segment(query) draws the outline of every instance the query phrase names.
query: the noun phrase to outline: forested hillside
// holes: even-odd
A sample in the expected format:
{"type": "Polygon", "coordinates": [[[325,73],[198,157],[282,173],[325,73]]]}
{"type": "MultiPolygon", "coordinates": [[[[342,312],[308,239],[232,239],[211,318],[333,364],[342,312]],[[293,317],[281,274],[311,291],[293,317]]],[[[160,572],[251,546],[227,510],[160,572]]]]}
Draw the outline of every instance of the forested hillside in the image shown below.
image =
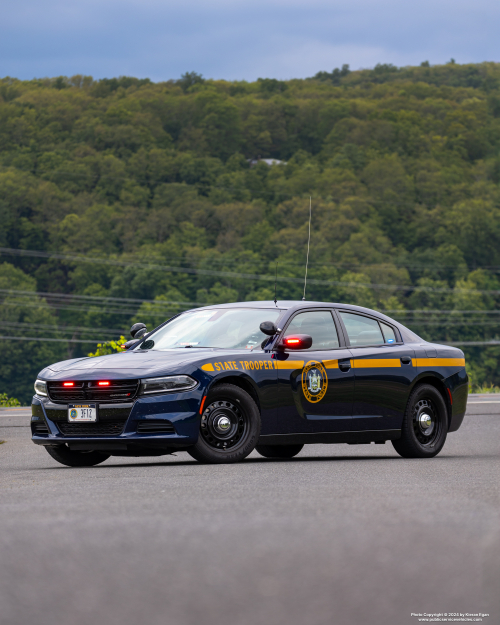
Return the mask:
{"type": "Polygon", "coordinates": [[[274,298],[274,273],[278,262],[278,299],[302,298],[310,195],[312,199],[312,231],[308,299],[355,303],[385,311],[427,339],[460,344],[468,357],[474,384],[500,383],[500,346],[487,344],[499,339],[500,216],[500,64],[427,66],[398,69],[388,65],[350,73],[348,66],[304,80],[279,81],[265,78],[252,83],[205,80],[194,73],[164,84],[130,78],[93,81],[89,76],[26,81],[0,79],[0,308],[2,348],[0,391],[29,402],[34,375],[49,362],[92,352],[97,340],[116,338],[136,319],[154,325],[178,311],[205,303],[274,298]],[[258,158],[283,161],[270,165],[258,158]]]}

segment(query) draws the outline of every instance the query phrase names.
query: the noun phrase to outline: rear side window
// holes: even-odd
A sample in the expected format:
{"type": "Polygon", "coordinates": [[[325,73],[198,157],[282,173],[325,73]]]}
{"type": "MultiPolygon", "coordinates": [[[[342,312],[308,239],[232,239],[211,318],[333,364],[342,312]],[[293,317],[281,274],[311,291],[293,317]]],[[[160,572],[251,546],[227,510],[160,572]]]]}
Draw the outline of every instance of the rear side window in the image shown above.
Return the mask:
{"type": "Polygon", "coordinates": [[[306,334],[311,336],[313,340],[310,351],[317,350],[334,349],[339,347],[339,341],[334,321],[330,312],[326,311],[313,311],[311,312],[305,312],[297,314],[292,320],[286,330],[284,336],[289,336],[295,334],[306,334]]]}
{"type": "Polygon", "coordinates": [[[393,328],[390,326],[384,323],[380,322],[382,329],[384,337],[386,343],[390,344],[398,342],[393,328]]]}
{"type": "Polygon", "coordinates": [[[348,336],[351,346],[356,347],[384,344],[384,339],[379,325],[376,320],[356,314],[344,312],[339,312],[347,331],[348,336]]]}

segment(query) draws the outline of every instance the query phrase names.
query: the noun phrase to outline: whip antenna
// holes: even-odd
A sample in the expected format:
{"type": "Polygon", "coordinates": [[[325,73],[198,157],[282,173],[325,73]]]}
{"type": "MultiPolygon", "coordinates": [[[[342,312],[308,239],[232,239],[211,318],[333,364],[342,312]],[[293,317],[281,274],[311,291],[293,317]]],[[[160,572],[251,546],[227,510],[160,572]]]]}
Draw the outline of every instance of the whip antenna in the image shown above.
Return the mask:
{"type": "Polygon", "coordinates": [[[307,278],[308,267],[309,253],[310,244],[311,230],[311,226],[312,204],[312,199],[310,195],[310,206],[309,223],[308,244],[307,249],[306,268],[305,272],[304,291],[302,300],[305,301],[306,288],[307,278]]]}
{"type": "Polygon", "coordinates": [[[276,296],[277,290],[277,270],[278,262],[276,261],[275,279],[275,296],[274,301],[276,307],[277,305],[277,294],[276,296]]]}

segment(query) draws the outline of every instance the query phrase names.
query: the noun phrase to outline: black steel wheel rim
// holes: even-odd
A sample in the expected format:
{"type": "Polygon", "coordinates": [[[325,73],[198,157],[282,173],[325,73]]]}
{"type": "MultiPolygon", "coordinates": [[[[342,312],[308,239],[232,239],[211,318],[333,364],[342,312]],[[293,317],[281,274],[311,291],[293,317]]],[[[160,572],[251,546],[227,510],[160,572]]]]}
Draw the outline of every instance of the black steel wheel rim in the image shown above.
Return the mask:
{"type": "Polygon", "coordinates": [[[433,402],[429,399],[424,398],[418,401],[414,406],[412,423],[414,432],[417,439],[421,446],[426,447],[433,447],[436,442],[439,438],[441,434],[443,425],[441,417],[433,402]]]}
{"type": "Polygon", "coordinates": [[[200,430],[204,440],[209,446],[220,451],[224,451],[229,450],[237,446],[247,433],[249,429],[249,421],[245,411],[242,407],[228,400],[216,400],[208,405],[202,414],[200,430]]]}

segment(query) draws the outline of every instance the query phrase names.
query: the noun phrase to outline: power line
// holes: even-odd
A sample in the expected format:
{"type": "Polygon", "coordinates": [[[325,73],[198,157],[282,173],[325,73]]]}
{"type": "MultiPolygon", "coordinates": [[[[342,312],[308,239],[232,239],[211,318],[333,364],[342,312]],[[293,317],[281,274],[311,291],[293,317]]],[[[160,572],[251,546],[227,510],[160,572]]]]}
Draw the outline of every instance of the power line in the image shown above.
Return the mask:
{"type": "Polygon", "coordinates": [[[31,341],[52,342],[75,343],[87,343],[96,344],[100,342],[105,342],[107,341],[94,340],[72,339],[49,338],[45,337],[27,337],[9,336],[1,335],[0,339],[5,340],[31,341]]]}
{"type": "MultiPolygon", "coordinates": [[[[58,310],[62,310],[77,313],[86,313],[116,315],[122,315],[128,317],[132,317],[139,314],[139,310],[100,308],[92,308],[79,305],[71,306],[54,303],[47,304],[51,309],[58,310]]],[[[497,325],[497,322],[477,321],[470,319],[462,322],[438,321],[424,321],[417,319],[410,319],[406,318],[399,322],[404,324],[447,326],[468,325],[472,324],[476,326],[483,325],[497,325]]],[[[4,301],[0,306],[9,306],[15,309],[26,308],[40,308],[42,304],[22,301],[20,302],[8,302],[4,301]]],[[[166,319],[174,315],[189,309],[181,310],[168,310],[160,309],[146,313],[161,316],[166,319]]],[[[497,311],[489,311],[493,314],[497,311]]],[[[397,314],[394,318],[397,320],[397,314]]]]}
{"type": "MultiPolygon", "coordinates": [[[[74,312],[89,312],[132,316],[138,314],[138,309],[133,310],[120,308],[102,308],[101,304],[109,300],[113,303],[145,303],[157,305],[157,310],[147,311],[159,315],[176,314],[185,310],[184,305],[199,306],[206,306],[207,304],[196,302],[184,302],[149,300],[126,298],[64,294],[47,292],[25,291],[10,289],[0,289],[0,293],[12,295],[19,295],[21,301],[3,301],[1,305],[18,308],[23,307],[40,307],[41,303],[32,303],[23,300],[38,297],[43,297],[57,300],[62,299],[62,304],[57,301],[48,301],[47,304],[52,308],[59,310],[66,310],[74,312]],[[99,309],[83,306],[76,301],[74,306],[69,305],[72,299],[77,300],[82,300],[90,304],[100,305],[99,309]],[[172,305],[181,308],[176,310],[165,308],[172,305]]],[[[500,315],[500,310],[460,310],[420,309],[414,310],[382,309],[378,312],[393,314],[396,319],[400,316],[407,317],[413,315],[418,317],[403,319],[404,323],[408,323],[432,325],[459,325],[473,323],[477,325],[493,325],[497,322],[477,321],[473,319],[467,319],[462,322],[453,319],[440,321],[428,321],[428,315],[432,314],[453,316],[458,314],[477,315],[500,315]],[[419,319],[418,315],[426,315],[425,319],[419,319]]],[[[112,333],[119,331],[111,328],[112,333]]],[[[77,329],[84,329],[81,325],[77,329]]]]}
{"type": "MultiPolygon", "coordinates": [[[[9,248],[0,248],[0,252],[22,256],[30,256],[46,258],[52,258],[74,262],[81,262],[126,267],[132,267],[148,269],[155,269],[171,273],[180,273],[192,275],[212,276],[251,280],[274,281],[276,276],[265,274],[253,274],[241,272],[220,271],[155,264],[138,263],[81,255],[75,256],[64,254],[31,250],[16,250],[9,248]]],[[[310,278],[308,282],[323,286],[337,286],[350,289],[361,289],[445,293],[468,293],[494,295],[500,295],[500,290],[468,289],[437,287],[432,287],[378,283],[369,283],[337,281],[310,278]]],[[[277,281],[302,284],[302,278],[279,276],[277,281]]]]}
{"type": "MultiPolygon", "coordinates": [[[[39,292],[29,292],[1,289],[0,291],[8,292],[12,294],[18,293],[22,294],[20,301],[2,301],[0,305],[18,308],[26,307],[37,308],[42,306],[40,302],[30,303],[29,298],[48,296],[64,299],[62,303],[55,301],[48,301],[47,305],[57,310],[64,310],[74,312],[88,312],[98,314],[103,314],[133,316],[138,314],[139,309],[107,308],[102,308],[101,303],[107,301],[107,297],[76,296],[39,292]],[[71,301],[63,302],[78,297],[88,300],[95,299],[95,302],[88,301],[89,305],[93,303],[100,308],[83,306],[76,301],[72,307],[71,301]],[[22,299],[24,293],[27,300],[22,299]]],[[[456,314],[493,315],[500,315],[500,310],[390,310],[382,309],[378,312],[393,314],[395,319],[402,315],[423,314],[452,315],[456,314]]],[[[177,314],[189,309],[181,307],[184,302],[158,302],[158,309],[150,311],[146,314],[162,315],[177,314]],[[178,309],[161,308],[164,305],[179,305],[178,309]]],[[[489,322],[477,321],[473,318],[464,320],[463,324],[470,323],[477,325],[489,325],[489,322]]],[[[411,323],[420,324],[424,322],[418,318],[404,318],[403,323],[411,323]]],[[[444,324],[451,325],[450,321],[443,320],[442,322],[427,321],[427,316],[424,323],[437,325],[444,324]]],[[[139,303],[155,303],[155,300],[133,300],[139,303]]],[[[190,304],[201,306],[208,305],[194,302],[190,304]]],[[[459,321],[453,320],[454,325],[461,325],[459,321]]],[[[109,298],[117,301],[121,298],[109,298]]]]}
{"type": "Polygon", "coordinates": [[[109,296],[99,296],[72,294],[67,294],[51,292],[30,291],[11,289],[0,289],[0,293],[42,297],[48,297],[58,299],[70,299],[90,301],[95,300],[99,302],[107,301],[121,303],[150,303],[159,306],[173,305],[205,306],[205,303],[187,302],[181,302],[162,300],[157,300],[130,298],[121,298],[109,296]]]}
{"type": "MultiPolygon", "coordinates": [[[[335,267],[347,269],[379,268],[381,269],[388,268],[392,269],[399,268],[431,270],[442,269],[456,268],[457,265],[438,264],[434,263],[430,264],[411,264],[399,261],[393,262],[371,263],[343,263],[319,261],[309,262],[310,266],[321,267],[335,267]]],[[[262,263],[267,264],[273,260],[269,259],[227,258],[204,257],[197,260],[191,259],[187,261],[185,256],[169,255],[169,258],[175,259],[188,262],[192,265],[195,264],[219,263],[230,264],[257,264],[262,263]]],[[[43,258],[48,257],[63,260],[62,254],[33,250],[28,250],[12,248],[0,248],[0,254],[26,256],[31,256],[43,258]]],[[[473,269],[485,269],[493,271],[499,270],[500,266],[492,265],[476,265],[473,269]]],[[[284,266],[293,266],[302,267],[303,263],[287,261],[283,261],[279,263],[284,266]]],[[[141,263],[139,266],[151,267],[155,265],[141,263]]],[[[103,260],[109,260],[102,257],[99,257],[103,260]]],[[[80,258],[85,255],[79,255],[78,258],[80,258]]],[[[135,263],[129,262],[129,266],[135,263]]]]}
{"type": "MultiPolygon", "coordinates": [[[[86,312],[96,314],[123,315],[127,317],[131,317],[138,314],[138,309],[133,310],[113,309],[104,308],[100,307],[99,309],[80,306],[69,306],[61,305],[57,304],[47,304],[51,309],[60,310],[64,310],[77,313],[82,312],[86,312]]],[[[23,308],[41,308],[41,303],[19,302],[9,302],[3,301],[0,306],[8,306],[16,309],[23,308]]],[[[150,311],[155,315],[161,315],[165,316],[177,314],[184,311],[174,310],[160,310],[156,311],[150,311]]]]}
{"type": "Polygon", "coordinates": [[[492,341],[468,341],[450,342],[446,342],[442,344],[453,346],[500,346],[500,340],[494,340],[492,341]]]}
{"type": "Polygon", "coordinates": [[[389,310],[385,309],[380,309],[379,312],[388,313],[394,314],[396,316],[406,314],[426,314],[424,315],[433,314],[500,314],[500,310],[483,310],[481,309],[469,310],[451,309],[453,310],[435,309],[408,309],[404,310],[396,309],[389,310]]]}
{"type": "Polygon", "coordinates": [[[119,334],[125,334],[125,330],[121,330],[106,328],[80,326],[59,326],[48,324],[42,324],[19,322],[10,322],[2,321],[1,324],[3,327],[26,328],[40,329],[47,330],[51,332],[75,332],[73,331],[88,333],[109,333],[114,335],[119,334]]]}
{"type": "Polygon", "coordinates": [[[461,322],[431,321],[418,321],[411,320],[405,321],[404,326],[406,324],[408,327],[413,326],[420,326],[453,327],[459,327],[466,326],[474,328],[475,327],[492,326],[494,327],[500,325],[500,320],[496,321],[465,321],[461,322]]]}

